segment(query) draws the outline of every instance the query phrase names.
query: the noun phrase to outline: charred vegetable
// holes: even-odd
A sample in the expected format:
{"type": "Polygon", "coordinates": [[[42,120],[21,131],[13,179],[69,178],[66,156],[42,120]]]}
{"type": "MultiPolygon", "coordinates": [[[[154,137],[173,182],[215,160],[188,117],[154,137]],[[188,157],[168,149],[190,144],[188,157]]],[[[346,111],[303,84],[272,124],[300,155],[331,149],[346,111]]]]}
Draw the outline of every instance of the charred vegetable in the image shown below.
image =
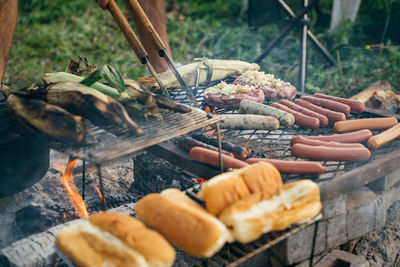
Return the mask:
{"type": "Polygon", "coordinates": [[[87,129],[83,123],[83,117],[73,115],[62,108],[45,102],[41,100],[34,99],[18,94],[10,94],[7,99],[7,104],[12,113],[25,125],[32,130],[39,131],[54,139],[78,144],[82,142],[87,131],[87,129]]]}
{"type": "MultiPolygon", "coordinates": [[[[213,151],[218,151],[218,148],[216,147],[202,142],[190,137],[180,137],[176,138],[177,141],[180,146],[187,151],[190,151],[191,148],[196,147],[201,147],[206,148],[213,151]]],[[[224,150],[222,150],[221,153],[222,153],[229,156],[234,157],[232,153],[224,150]]]]}
{"type": "MultiPolygon", "coordinates": [[[[224,140],[221,140],[222,149],[233,153],[235,157],[236,158],[244,160],[247,156],[249,152],[247,149],[224,140]]],[[[200,132],[194,132],[192,135],[193,138],[205,143],[218,147],[218,140],[206,134],[204,134],[200,132]]]]}
{"type": "Polygon", "coordinates": [[[75,114],[81,115],[97,125],[102,126],[113,124],[123,127],[135,134],[139,135],[143,133],[142,129],[131,119],[124,108],[119,102],[95,89],[79,84],[67,82],[60,82],[48,85],[44,93],[47,101],[52,104],[58,105],[75,114]]]}

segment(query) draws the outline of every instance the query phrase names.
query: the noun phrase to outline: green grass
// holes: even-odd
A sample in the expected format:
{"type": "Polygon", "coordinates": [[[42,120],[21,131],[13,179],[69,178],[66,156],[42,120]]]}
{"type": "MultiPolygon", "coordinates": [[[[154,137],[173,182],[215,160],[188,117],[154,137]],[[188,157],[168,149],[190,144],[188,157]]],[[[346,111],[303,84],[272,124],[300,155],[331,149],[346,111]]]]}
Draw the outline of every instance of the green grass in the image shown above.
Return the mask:
{"type": "MultiPolygon", "coordinates": [[[[98,66],[108,64],[118,68],[126,76],[136,79],[144,74],[144,69],[131,50],[109,14],[97,8],[93,1],[81,0],[68,1],[54,0],[35,0],[31,1],[20,1],[20,16],[5,78],[16,89],[41,81],[45,72],[61,71],[65,69],[69,57],[85,56],[91,63],[98,66]]],[[[173,10],[168,13],[168,33],[173,56],[177,62],[186,63],[197,57],[228,59],[239,59],[251,62],[259,55],[268,42],[278,34],[280,29],[277,25],[271,24],[257,28],[247,26],[245,17],[240,16],[241,1],[206,0],[200,1],[167,0],[173,10]]],[[[341,76],[338,67],[329,67],[310,43],[307,83],[308,92],[321,91],[340,96],[350,96],[364,89],[377,80],[385,80],[390,82],[394,88],[400,90],[400,48],[386,49],[382,51],[378,49],[365,49],[375,39],[366,35],[361,21],[354,24],[345,23],[334,33],[322,28],[312,27],[313,31],[335,57],[337,50],[340,57],[343,76],[341,76]]],[[[278,77],[297,86],[298,66],[298,32],[293,31],[260,64],[262,70],[273,73],[278,77]]],[[[324,11],[329,5],[322,0],[324,11]]]]}

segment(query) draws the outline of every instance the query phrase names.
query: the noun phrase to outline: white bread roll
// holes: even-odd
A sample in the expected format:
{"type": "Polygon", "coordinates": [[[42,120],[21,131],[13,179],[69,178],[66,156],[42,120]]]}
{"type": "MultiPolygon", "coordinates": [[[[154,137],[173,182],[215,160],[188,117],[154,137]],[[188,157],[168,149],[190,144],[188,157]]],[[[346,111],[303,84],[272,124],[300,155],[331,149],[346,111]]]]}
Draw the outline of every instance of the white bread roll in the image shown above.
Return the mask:
{"type": "Polygon", "coordinates": [[[268,193],[257,193],[236,202],[224,210],[220,216],[220,220],[233,230],[234,239],[242,243],[247,243],[256,240],[263,234],[272,231],[278,231],[283,230],[294,223],[301,223],[319,214],[322,207],[320,200],[319,186],[310,180],[301,180],[289,184],[285,184],[279,188],[278,194],[268,193]]]}
{"type": "Polygon", "coordinates": [[[140,221],[132,217],[116,213],[106,212],[93,215],[89,219],[72,224],[66,227],[58,233],[56,239],[57,245],[62,252],[67,256],[78,266],[105,266],[110,267],[114,266],[161,267],[172,266],[175,259],[175,252],[172,246],[157,232],[148,228],[140,221]]]}
{"type": "Polygon", "coordinates": [[[182,192],[176,189],[167,189],[158,194],[149,194],[139,200],[135,207],[135,212],[145,223],[158,231],[179,248],[193,255],[203,257],[210,257],[220,250],[224,244],[232,239],[230,232],[226,229],[225,225],[216,218],[207,212],[199,205],[182,192]]]}
{"type": "Polygon", "coordinates": [[[201,185],[201,189],[197,196],[205,202],[207,210],[213,215],[218,216],[225,208],[239,200],[244,198],[254,193],[267,192],[274,192],[282,185],[282,181],[280,173],[272,164],[265,162],[260,162],[237,170],[221,174],[214,177],[201,185]]]}

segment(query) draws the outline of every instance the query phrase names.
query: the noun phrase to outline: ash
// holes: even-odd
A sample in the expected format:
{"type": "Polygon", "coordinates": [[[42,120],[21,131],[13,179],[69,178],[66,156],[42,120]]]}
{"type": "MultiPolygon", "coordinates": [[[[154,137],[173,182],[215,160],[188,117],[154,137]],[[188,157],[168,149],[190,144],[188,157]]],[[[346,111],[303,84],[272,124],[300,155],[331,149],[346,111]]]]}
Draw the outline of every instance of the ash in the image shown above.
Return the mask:
{"type": "MultiPolygon", "coordinates": [[[[55,168],[56,164],[64,169],[68,160],[68,156],[51,150],[50,155],[50,168],[44,177],[33,186],[21,192],[6,198],[0,198],[0,249],[5,247],[18,240],[36,233],[42,232],[51,227],[77,218],[66,191],[60,180],[61,172],[55,168]]],[[[178,188],[183,190],[195,184],[189,175],[177,169],[167,162],[149,154],[145,153],[129,160],[101,168],[104,194],[107,202],[107,209],[134,202],[144,195],[153,192],[159,192],[168,187],[178,188]]],[[[87,163],[85,179],[85,202],[90,214],[102,211],[102,202],[95,187],[99,188],[99,182],[97,169],[87,163]]],[[[74,179],[78,192],[82,193],[82,161],[79,161],[75,168],[74,179]]]]}
{"type": "Polygon", "coordinates": [[[393,266],[400,266],[400,201],[395,201],[388,210],[386,224],[382,230],[370,233],[360,238],[354,248],[354,254],[363,255],[369,262],[371,266],[382,266],[386,267],[393,266]]]}

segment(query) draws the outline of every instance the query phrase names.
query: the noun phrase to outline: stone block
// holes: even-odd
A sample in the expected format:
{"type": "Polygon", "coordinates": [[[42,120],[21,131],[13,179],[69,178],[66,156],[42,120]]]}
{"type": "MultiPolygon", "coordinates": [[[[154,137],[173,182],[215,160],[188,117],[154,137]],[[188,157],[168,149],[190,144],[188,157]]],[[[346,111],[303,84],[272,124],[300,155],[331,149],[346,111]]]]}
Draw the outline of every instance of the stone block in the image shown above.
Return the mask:
{"type": "Polygon", "coordinates": [[[395,202],[399,200],[400,200],[400,182],[397,183],[391,186],[389,190],[382,192],[382,194],[384,198],[384,203],[385,209],[387,209],[395,202]]]}
{"type": "Polygon", "coordinates": [[[400,169],[397,169],[397,170],[388,174],[383,177],[376,180],[368,184],[367,186],[371,189],[375,191],[385,191],[389,190],[392,186],[400,181],[400,169]]]}
{"type": "Polygon", "coordinates": [[[327,249],[331,249],[342,244],[347,242],[348,241],[347,236],[347,226],[346,222],[347,217],[346,214],[343,214],[326,220],[326,230],[327,234],[326,237],[327,249]]]}
{"type": "Polygon", "coordinates": [[[383,227],[386,219],[386,210],[384,206],[384,199],[382,195],[377,194],[370,190],[366,187],[362,187],[362,188],[352,191],[348,194],[347,201],[347,208],[348,212],[347,217],[347,231],[348,239],[350,240],[366,234],[372,231],[380,229],[383,227]]]}
{"type": "Polygon", "coordinates": [[[338,215],[345,214],[346,212],[346,206],[347,194],[343,194],[339,196],[328,200],[323,202],[323,207],[322,212],[324,220],[325,219],[331,218],[338,215]]]}
{"type": "Polygon", "coordinates": [[[296,263],[308,258],[312,255],[312,250],[313,240],[316,228],[317,226],[317,229],[314,250],[314,255],[320,254],[328,249],[327,246],[326,230],[327,228],[326,221],[321,221],[317,223],[309,226],[298,232],[281,242],[271,248],[271,252],[284,264],[288,265],[296,263]]]}

